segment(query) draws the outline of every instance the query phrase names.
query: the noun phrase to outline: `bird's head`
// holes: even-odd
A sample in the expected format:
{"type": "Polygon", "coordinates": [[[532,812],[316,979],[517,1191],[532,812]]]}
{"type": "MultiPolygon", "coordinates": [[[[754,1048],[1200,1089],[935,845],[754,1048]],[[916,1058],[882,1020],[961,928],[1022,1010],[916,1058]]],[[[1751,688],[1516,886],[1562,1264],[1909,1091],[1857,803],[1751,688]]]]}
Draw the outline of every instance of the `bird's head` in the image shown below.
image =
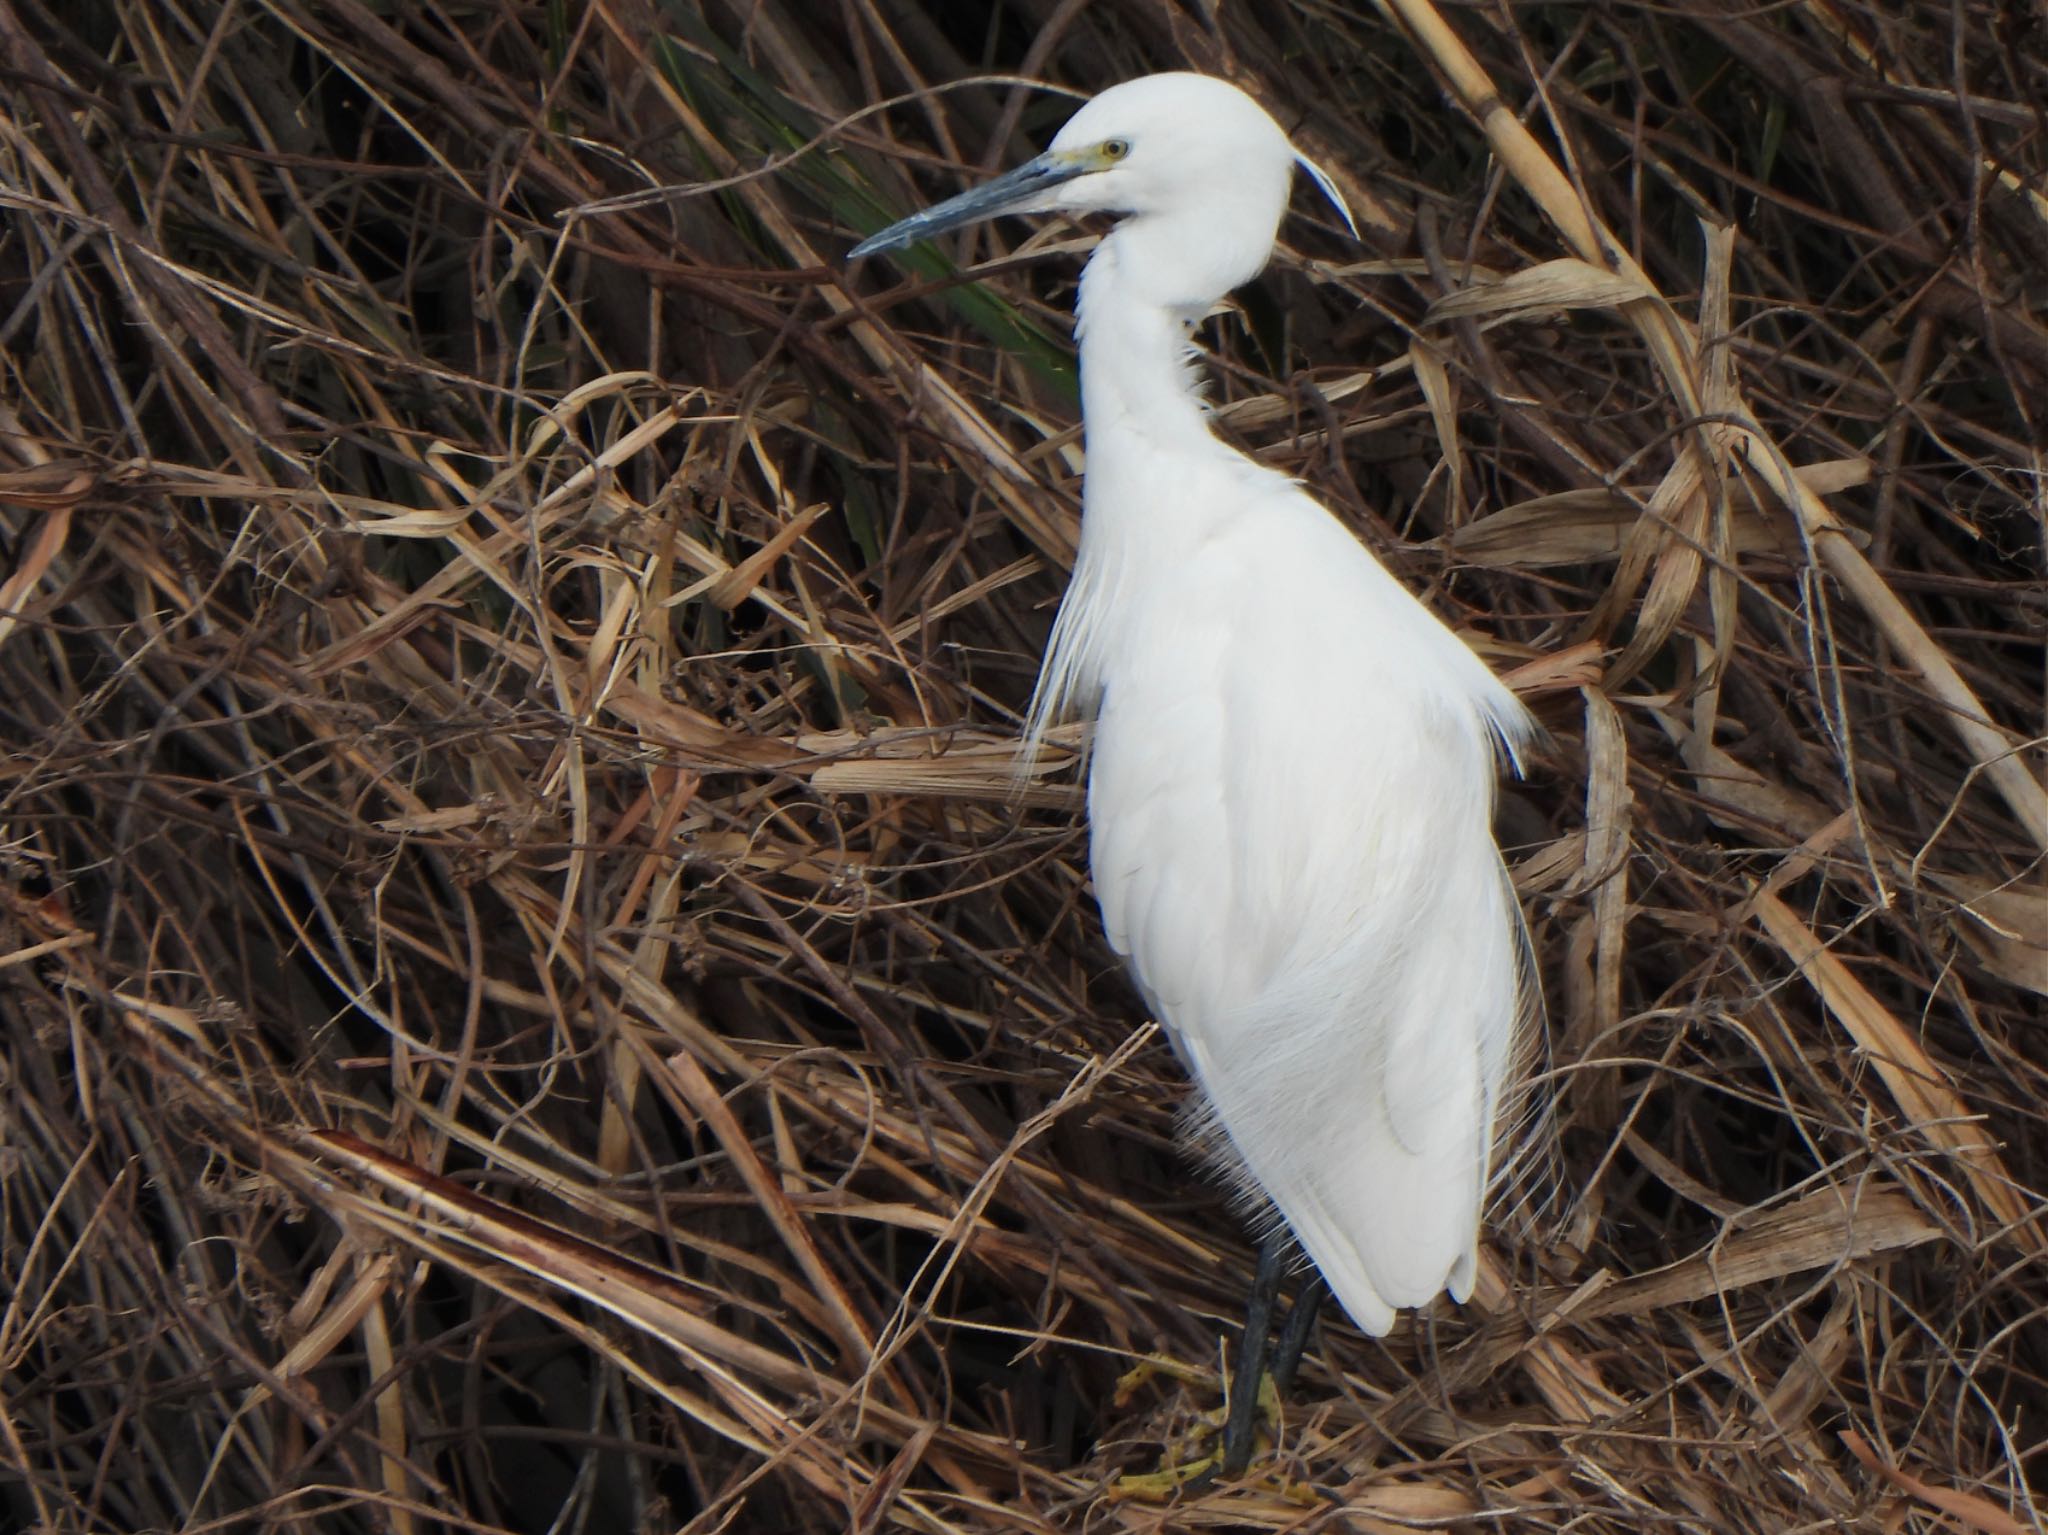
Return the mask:
{"type": "Polygon", "coordinates": [[[894,224],[853,248],[853,257],[899,248],[951,229],[1002,214],[1045,212],[1116,212],[1132,215],[1128,238],[1143,241],[1167,302],[1200,305],[1248,279],[1263,266],[1284,213],[1294,165],[1301,164],[1351,223],[1342,198],[1328,175],[1299,153],[1273,118],[1242,90],[1220,79],[1189,73],[1164,73],[1119,84],[1090,100],[1066,123],[1043,154],[999,178],[894,224]]]}

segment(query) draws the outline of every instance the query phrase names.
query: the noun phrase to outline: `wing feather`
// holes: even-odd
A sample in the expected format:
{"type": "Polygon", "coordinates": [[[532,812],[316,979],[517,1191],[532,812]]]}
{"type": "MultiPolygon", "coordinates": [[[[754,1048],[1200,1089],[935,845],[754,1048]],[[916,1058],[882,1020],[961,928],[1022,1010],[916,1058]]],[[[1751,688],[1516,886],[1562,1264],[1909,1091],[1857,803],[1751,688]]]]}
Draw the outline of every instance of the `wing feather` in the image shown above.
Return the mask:
{"type": "Polygon", "coordinates": [[[1385,1332],[1395,1309],[1470,1290],[1493,1128],[1520,1001],[1513,911],[1491,826],[1496,748],[1524,726],[1520,708],[1470,652],[1411,598],[1334,519],[1290,483],[1269,479],[1255,504],[1192,540],[1169,574],[1147,582],[1148,606],[1124,614],[1100,664],[1101,700],[1090,771],[1091,859],[1107,932],[1185,1053],[1232,1145],[1362,1328],[1385,1332]],[[1294,552],[1287,569],[1272,569],[1273,548],[1294,552]]]}

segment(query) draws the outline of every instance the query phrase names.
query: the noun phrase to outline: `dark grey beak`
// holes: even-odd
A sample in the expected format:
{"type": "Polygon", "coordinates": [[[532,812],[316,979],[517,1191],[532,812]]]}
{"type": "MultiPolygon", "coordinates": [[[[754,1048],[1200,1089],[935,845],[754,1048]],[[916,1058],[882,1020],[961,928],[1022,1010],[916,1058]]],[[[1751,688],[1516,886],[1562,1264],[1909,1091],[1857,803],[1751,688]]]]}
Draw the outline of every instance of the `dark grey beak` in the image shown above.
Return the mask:
{"type": "Polygon", "coordinates": [[[912,215],[863,240],[848,253],[848,260],[898,249],[949,230],[1007,213],[1037,211],[1039,196],[1093,168],[1085,159],[1048,152],[991,181],[912,215]]]}

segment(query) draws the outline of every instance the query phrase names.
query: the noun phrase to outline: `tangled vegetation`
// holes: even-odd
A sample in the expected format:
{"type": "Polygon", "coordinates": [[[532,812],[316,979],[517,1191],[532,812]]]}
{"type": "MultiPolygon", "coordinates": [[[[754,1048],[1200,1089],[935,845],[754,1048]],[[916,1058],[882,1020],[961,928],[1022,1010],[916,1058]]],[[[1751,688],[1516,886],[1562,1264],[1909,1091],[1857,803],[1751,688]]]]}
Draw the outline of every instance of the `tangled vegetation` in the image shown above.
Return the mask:
{"type": "Polygon", "coordinates": [[[45,1531],[278,1530],[2020,1530],[2040,1527],[2048,1165],[2048,795],[2042,777],[2048,594],[2048,26],[2024,6],[1290,4],[507,0],[379,7],[364,0],[0,0],[0,1513],[45,1531]],[[1308,483],[1525,694],[1549,734],[1500,818],[1547,991],[1555,1184],[1496,1224],[1480,1294],[1371,1340],[1326,1317],[1247,1480],[1204,1477],[1253,1252],[1227,1198],[1174,1143],[1185,1084],[1094,924],[1070,727],[1018,783],[1018,721],[1075,541],[1081,454],[1066,310],[1091,230],[1009,224],[849,270],[857,237],[1034,151],[1081,94],[1169,67],[1228,76],[1268,104],[1362,215],[1358,242],[1304,193],[1272,269],[1207,326],[1220,432],[1308,483]]]}

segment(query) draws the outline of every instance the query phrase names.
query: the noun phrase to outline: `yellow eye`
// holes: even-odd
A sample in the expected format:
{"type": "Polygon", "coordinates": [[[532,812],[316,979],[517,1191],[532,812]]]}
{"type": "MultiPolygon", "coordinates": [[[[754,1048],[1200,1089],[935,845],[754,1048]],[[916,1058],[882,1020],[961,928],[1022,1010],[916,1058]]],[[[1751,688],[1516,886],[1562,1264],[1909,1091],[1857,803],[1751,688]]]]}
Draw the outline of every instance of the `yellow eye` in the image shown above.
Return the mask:
{"type": "Polygon", "coordinates": [[[1101,153],[1107,161],[1119,161],[1127,157],[1131,147],[1129,141],[1118,137],[1104,142],[1101,147],[1101,153]]]}

